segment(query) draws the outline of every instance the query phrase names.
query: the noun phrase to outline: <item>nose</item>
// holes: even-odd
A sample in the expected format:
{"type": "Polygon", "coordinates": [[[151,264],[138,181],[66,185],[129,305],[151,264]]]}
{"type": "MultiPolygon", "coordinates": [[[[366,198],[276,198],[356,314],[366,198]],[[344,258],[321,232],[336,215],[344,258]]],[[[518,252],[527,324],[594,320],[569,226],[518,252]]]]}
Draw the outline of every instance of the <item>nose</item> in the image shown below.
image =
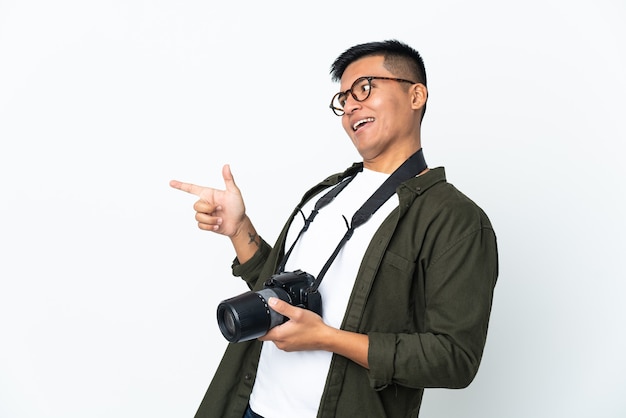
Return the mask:
{"type": "Polygon", "coordinates": [[[353,94],[348,94],[347,97],[346,101],[344,105],[344,113],[346,114],[350,114],[361,107],[361,102],[357,101],[352,95],[353,94]]]}

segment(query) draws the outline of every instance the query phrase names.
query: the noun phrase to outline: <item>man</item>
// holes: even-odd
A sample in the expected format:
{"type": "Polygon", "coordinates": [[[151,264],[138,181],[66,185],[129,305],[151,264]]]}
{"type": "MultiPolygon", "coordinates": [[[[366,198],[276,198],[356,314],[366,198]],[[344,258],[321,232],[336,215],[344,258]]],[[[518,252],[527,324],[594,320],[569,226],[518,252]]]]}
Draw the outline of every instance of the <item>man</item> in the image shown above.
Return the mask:
{"type": "Polygon", "coordinates": [[[494,232],[486,213],[446,181],[443,168],[427,169],[422,153],[420,129],[428,96],[424,65],[419,53],[404,43],[392,40],[356,45],[338,56],[331,69],[331,76],[342,85],[330,104],[363,160],[342,173],[333,175],[306,193],[285,226],[273,247],[260,238],[249,217],[228,165],[223,168],[225,191],[174,181],[170,185],[200,197],[194,205],[199,228],[229,236],[236,252],[233,273],[243,278],[254,292],[263,288],[263,283],[273,274],[300,269],[324,280],[318,283],[323,305],[322,315],[271,297],[268,302],[272,309],[290,319],[255,340],[230,344],[195,417],[307,417],[418,417],[424,387],[462,388],[470,384],[477,372],[484,346],[497,272],[497,246],[494,232]],[[321,209],[314,207],[320,197],[337,186],[344,187],[321,209]],[[367,200],[375,191],[392,189],[374,204],[367,200]],[[304,228],[299,215],[308,220],[304,228]]]}

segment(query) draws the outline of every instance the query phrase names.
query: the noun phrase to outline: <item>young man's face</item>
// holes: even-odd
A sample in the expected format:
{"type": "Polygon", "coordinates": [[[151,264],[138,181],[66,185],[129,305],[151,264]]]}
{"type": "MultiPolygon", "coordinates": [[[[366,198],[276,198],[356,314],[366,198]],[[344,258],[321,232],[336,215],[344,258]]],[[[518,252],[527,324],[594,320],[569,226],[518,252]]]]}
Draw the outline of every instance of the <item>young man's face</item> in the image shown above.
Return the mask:
{"type": "MultiPolygon", "coordinates": [[[[416,141],[419,146],[419,127],[421,110],[416,108],[414,86],[409,83],[387,80],[372,79],[370,95],[366,100],[359,102],[348,93],[344,108],[345,114],[341,117],[343,126],[363,160],[365,167],[382,172],[391,172],[416,151],[416,141]]],[[[340,92],[350,89],[357,78],[368,76],[394,78],[403,76],[393,74],[383,66],[384,56],[371,56],[357,60],[347,67],[341,79],[340,92]]]]}

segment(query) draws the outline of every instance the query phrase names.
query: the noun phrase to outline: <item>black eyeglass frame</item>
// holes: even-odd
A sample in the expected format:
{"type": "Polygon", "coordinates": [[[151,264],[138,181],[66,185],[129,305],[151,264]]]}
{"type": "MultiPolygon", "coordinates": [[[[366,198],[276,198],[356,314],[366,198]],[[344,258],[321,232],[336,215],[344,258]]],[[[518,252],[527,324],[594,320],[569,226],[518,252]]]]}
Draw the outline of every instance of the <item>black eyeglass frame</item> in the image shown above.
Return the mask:
{"type": "Polygon", "coordinates": [[[333,104],[340,95],[347,95],[348,93],[358,102],[362,102],[368,99],[371,93],[371,81],[375,79],[384,80],[388,80],[400,82],[404,82],[412,84],[417,84],[417,82],[405,79],[391,77],[373,76],[363,76],[365,77],[360,77],[354,81],[350,88],[343,92],[339,92],[334,95],[329,106],[333,113],[338,116],[342,116],[345,114],[345,110],[342,107],[341,109],[334,106],[333,104]],[[361,100],[356,97],[352,90],[356,85],[363,80],[367,80],[370,87],[368,91],[366,96],[361,100]]]}

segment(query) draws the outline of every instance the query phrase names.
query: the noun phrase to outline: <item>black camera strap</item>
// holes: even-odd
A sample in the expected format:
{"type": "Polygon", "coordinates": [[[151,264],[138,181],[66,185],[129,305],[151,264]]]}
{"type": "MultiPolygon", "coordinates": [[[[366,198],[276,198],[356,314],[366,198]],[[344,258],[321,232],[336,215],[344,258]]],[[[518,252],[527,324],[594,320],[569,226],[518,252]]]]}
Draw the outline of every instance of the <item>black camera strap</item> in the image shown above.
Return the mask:
{"type": "MultiPolygon", "coordinates": [[[[353,216],[348,229],[330,257],[325,264],[315,280],[309,291],[316,292],[323,278],[342,248],[352,236],[355,229],[367,222],[373,215],[395,192],[398,186],[403,182],[411,178],[416,176],[427,168],[422,149],[420,149],[410,157],[388,177],[385,181],[356,212],[353,216]]],[[[283,259],[278,270],[279,272],[283,271],[288,258],[294,248],[296,243],[308,228],[321,208],[329,204],[354,178],[358,173],[345,179],[323,196],[317,201],[311,214],[305,221],[305,224],[283,259]]]]}
{"type": "Polygon", "coordinates": [[[323,196],[315,203],[314,208],[308,218],[305,218],[305,222],[303,227],[289,249],[284,256],[282,261],[276,272],[283,272],[287,261],[296,244],[300,238],[308,229],[310,225],[314,220],[316,216],[322,208],[328,205],[355,177],[358,172],[353,175],[344,179],[323,196]]]}

